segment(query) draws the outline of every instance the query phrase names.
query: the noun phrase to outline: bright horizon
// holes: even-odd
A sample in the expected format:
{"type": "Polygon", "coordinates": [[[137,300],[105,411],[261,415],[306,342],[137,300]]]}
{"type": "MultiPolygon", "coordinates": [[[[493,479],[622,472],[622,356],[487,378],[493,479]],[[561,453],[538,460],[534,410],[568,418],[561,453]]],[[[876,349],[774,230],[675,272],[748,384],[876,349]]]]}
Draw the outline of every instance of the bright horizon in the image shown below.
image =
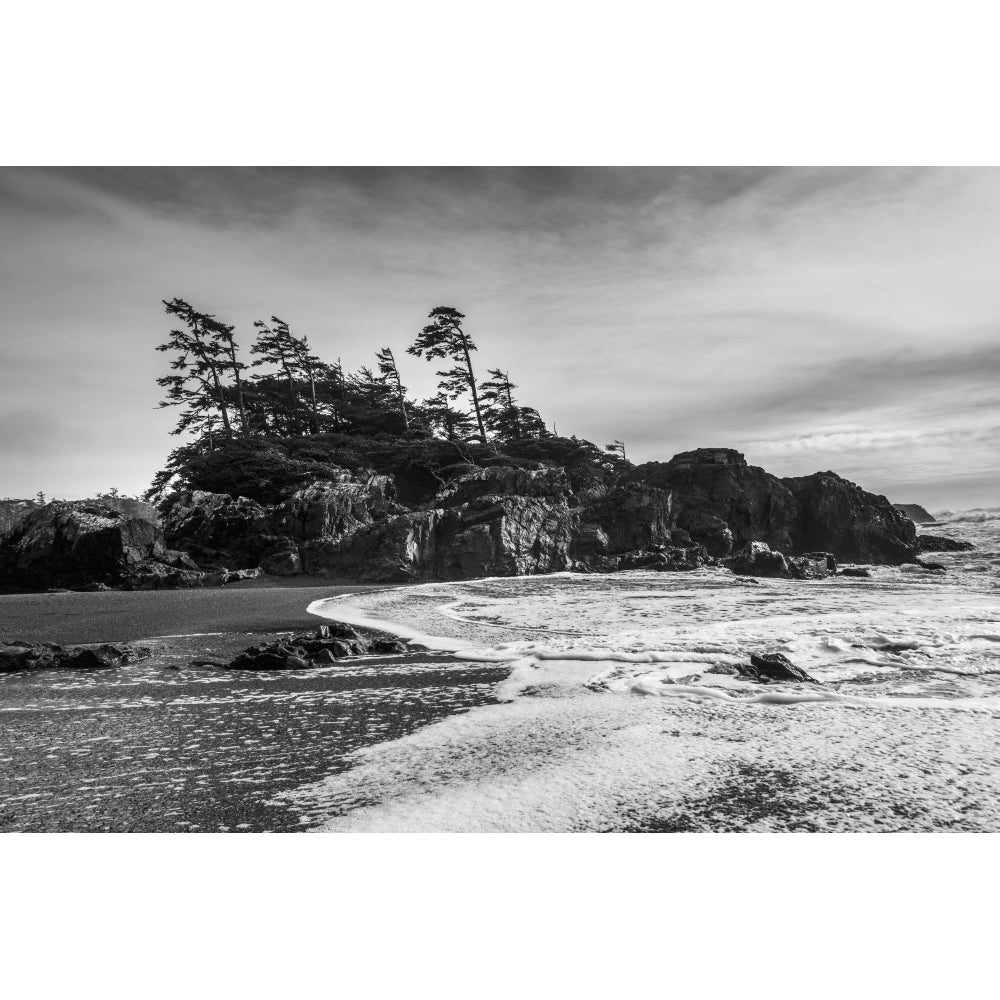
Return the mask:
{"type": "Polygon", "coordinates": [[[794,476],[830,469],[891,500],[934,509],[1000,505],[1000,338],[1000,290],[994,273],[1000,247],[1000,171],[990,168],[565,168],[485,169],[8,168],[0,170],[0,469],[0,496],[81,497],[109,489],[141,494],[179,439],[169,436],[177,411],[156,409],[168,358],[154,350],[172,327],[160,301],[177,296],[235,326],[246,361],[256,320],[278,315],[318,353],[353,370],[390,345],[413,397],[432,394],[436,366],[404,353],[435,305],[455,305],[478,346],[477,375],[492,367],[508,368],[521,404],[536,406],[549,427],[603,444],[621,438],[636,463],[699,447],[732,447],[776,476],[794,476]]]}

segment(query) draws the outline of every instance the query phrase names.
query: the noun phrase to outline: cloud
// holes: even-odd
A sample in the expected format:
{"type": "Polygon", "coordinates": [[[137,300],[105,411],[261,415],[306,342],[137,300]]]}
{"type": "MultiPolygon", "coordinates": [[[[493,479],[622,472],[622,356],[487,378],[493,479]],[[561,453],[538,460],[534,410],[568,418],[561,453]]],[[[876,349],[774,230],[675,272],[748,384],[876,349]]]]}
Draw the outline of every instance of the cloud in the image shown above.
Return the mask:
{"type": "MultiPolygon", "coordinates": [[[[174,442],[167,435],[173,415],[155,409],[163,357],[152,350],[169,329],[159,300],[177,295],[234,323],[246,342],[254,319],[278,314],[308,336],[318,353],[357,368],[381,346],[405,347],[435,304],[454,304],[466,313],[482,367],[508,367],[524,398],[560,429],[599,441],[624,438],[637,458],[660,458],[700,444],[752,445],[792,474],[811,471],[824,456],[855,469],[881,455],[880,477],[907,476],[921,457],[955,481],[983,456],[977,432],[994,424],[1000,312],[994,270],[1000,251],[1000,170],[842,168],[208,169],[100,169],[0,170],[0,395],[12,410],[30,411],[43,393],[63,412],[85,414],[93,461],[118,453],[131,491],[143,488],[174,442]]],[[[399,351],[404,378],[418,397],[431,394],[434,368],[399,351]]]]}

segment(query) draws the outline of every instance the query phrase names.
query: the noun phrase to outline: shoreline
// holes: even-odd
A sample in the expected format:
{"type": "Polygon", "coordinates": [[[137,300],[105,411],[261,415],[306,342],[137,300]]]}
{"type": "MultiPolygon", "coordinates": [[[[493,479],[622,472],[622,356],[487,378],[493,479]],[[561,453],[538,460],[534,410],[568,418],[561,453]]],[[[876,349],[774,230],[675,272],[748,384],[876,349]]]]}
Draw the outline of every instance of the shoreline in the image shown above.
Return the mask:
{"type": "Polygon", "coordinates": [[[315,601],[340,595],[386,589],[386,584],[365,584],[297,577],[293,581],[246,581],[211,589],[13,594],[0,595],[0,641],[54,642],[65,645],[110,642],[135,642],[143,640],[279,632],[313,629],[323,622],[306,608],[315,601]]]}

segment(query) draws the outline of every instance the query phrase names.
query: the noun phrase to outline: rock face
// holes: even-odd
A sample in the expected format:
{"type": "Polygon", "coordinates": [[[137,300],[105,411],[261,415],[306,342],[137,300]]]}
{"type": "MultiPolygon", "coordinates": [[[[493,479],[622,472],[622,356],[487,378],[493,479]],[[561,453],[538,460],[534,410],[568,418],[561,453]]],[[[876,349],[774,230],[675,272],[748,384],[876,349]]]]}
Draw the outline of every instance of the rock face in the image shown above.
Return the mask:
{"type": "Polygon", "coordinates": [[[233,566],[256,566],[270,546],[270,517],[265,509],[253,501],[243,497],[234,498],[228,495],[195,491],[175,495],[163,511],[163,527],[165,539],[170,546],[190,553],[200,565],[214,568],[233,566]]]}
{"type": "Polygon", "coordinates": [[[187,568],[190,562],[184,554],[167,550],[160,526],[145,518],[126,515],[115,509],[98,503],[81,502],[77,503],[52,503],[31,511],[0,544],[0,578],[5,584],[33,588],[86,586],[100,583],[122,585],[146,577],[175,578],[194,571],[187,568]]]}
{"type": "Polygon", "coordinates": [[[795,498],[796,512],[791,531],[796,551],[822,549],[834,553],[840,561],[857,563],[894,564],[912,562],[918,552],[915,526],[911,520],[894,508],[886,498],[868,493],[856,485],[831,472],[782,480],[795,498]]]}
{"type": "Polygon", "coordinates": [[[670,492],[672,499],[671,526],[687,530],[692,538],[705,546],[710,555],[724,557],[749,542],[760,541],[773,548],[790,552],[793,548],[791,532],[796,506],[791,493],[781,482],[758,467],[749,466],[740,452],[730,449],[699,449],[678,454],[667,463],[650,462],[636,468],[634,476],[670,492]]]}
{"type": "Polygon", "coordinates": [[[921,506],[913,504],[893,504],[894,508],[912,520],[915,524],[935,523],[935,518],[921,506]]]}

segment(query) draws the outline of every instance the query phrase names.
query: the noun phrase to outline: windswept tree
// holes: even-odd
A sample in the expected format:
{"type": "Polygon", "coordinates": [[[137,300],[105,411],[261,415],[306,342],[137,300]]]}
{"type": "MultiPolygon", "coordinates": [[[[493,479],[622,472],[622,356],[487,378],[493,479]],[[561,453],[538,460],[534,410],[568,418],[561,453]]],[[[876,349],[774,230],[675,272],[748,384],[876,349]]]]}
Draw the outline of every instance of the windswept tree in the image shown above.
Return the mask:
{"type": "Polygon", "coordinates": [[[508,372],[497,369],[489,369],[489,379],[479,383],[480,396],[484,411],[484,419],[489,429],[502,440],[509,441],[521,439],[546,437],[549,432],[535,408],[520,406],[516,401],[512,391],[518,387],[510,381],[508,372]]]}
{"type": "Polygon", "coordinates": [[[235,401],[241,420],[241,430],[246,434],[246,419],[240,373],[245,367],[238,359],[233,327],[220,322],[212,315],[198,312],[183,300],[177,298],[164,302],[168,314],[178,316],[185,328],[171,330],[169,340],[157,347],[157,351],[177,353],[169,367],[175,373],[157,379],[157,383],[168,391],[160,407],[186,406],[173,433],[180,434],[201,424],[213,410],[219,413],[226,437],[234,437],[229,408],[227,378],[232,377],[235,383],[235,401]]]}
{"type": "Polygon", "coordinates": [[[449,441],[465,441],[474,431],[474,422],[470,414],[452,406],[449,396],[442,391],[438,394],[423,401],[417,411],[417,415],[430,431],[439,435],[449,441]]]}
{"type": "Polygon", "coordinates": [[[287,388],[287,409],[289,428],[289,433],[295,433],[298,424],[297,413],[299,406],[298,396],[295,384],[295,372],[296,354],[288,324],[272,315],[271,326],[260,320],[254,321],[254,326],[257,330],[257,338],[251,349],[251,354],[257,355],[257,359],[253,363],[253,368],[269,364],[279,369],[285,380],[287,388]]]}
{"type": "Polygon", "coordinates": [[[441,378],[440,389],[444,394],[453,399],[463,392],[470,392],[480,439],[484,444],[487,439],[476,381],[471,361],[471,352],[478,348],[464,331],[462,325],[465,316],[453,307],[441,306],[432,310],[428,317],[433,321],[424,327],[406,353],[430,360],[436,358],[448,358],[456,363],[452,369],[436,372],[441,378]]]}
{"type": "Polygon", "coordinates": [[[627,461],[626,454],[626,448],[624,442],[616,439],[611,443],[605,445],[605,450],[608,452],[620,457],[621,461],[627,461]]]}
{"type": "Polygon", "coordinates": [[[399,408],[404,420],[404,425],[408,430],[410,423],[405,401],[405,388],[402,383],[396,362],[391,348],[387,347],[378,351],[376,355],[377,363],[382,380],[393,389],[399,408]]]}

